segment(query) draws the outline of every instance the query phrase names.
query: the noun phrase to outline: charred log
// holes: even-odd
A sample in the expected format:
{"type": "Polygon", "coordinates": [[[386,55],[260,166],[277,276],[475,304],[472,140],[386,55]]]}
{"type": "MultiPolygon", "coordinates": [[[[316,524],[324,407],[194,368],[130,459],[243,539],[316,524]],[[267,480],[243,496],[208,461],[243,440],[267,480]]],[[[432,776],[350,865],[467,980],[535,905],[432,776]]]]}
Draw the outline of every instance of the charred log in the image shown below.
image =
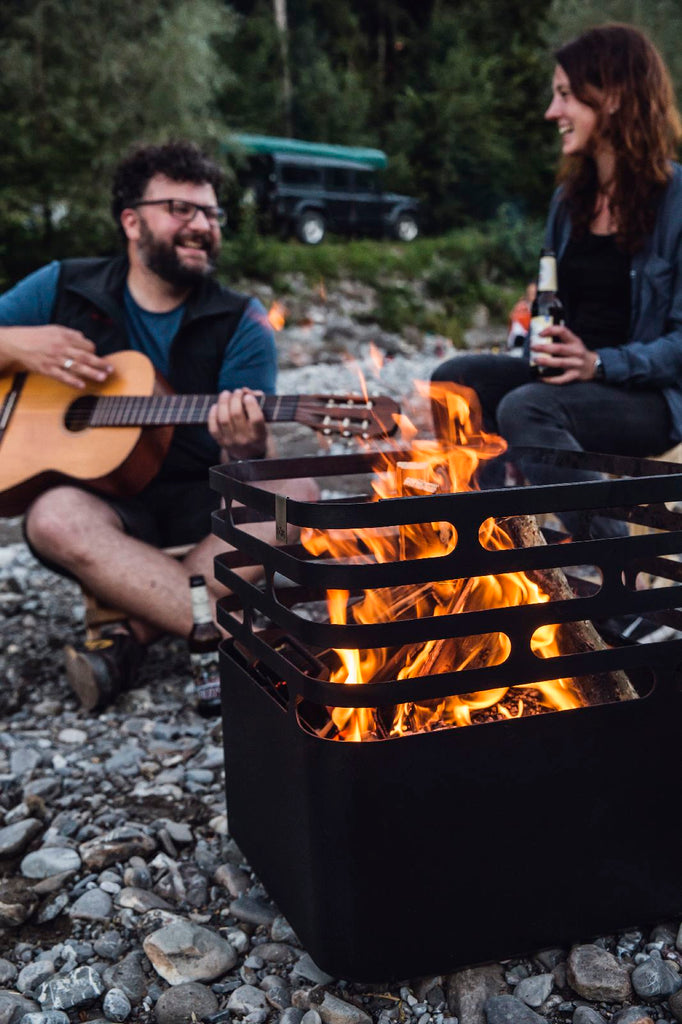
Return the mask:
{"type": "MultiPolygon", "coordinates": [[[[621,670],[600,676],[592,675],[572,679],[573,683],[587,705],[606,703],[613,700],[614,694],[620,701],[636,699],[638,695],[626,673],[621,670]]],[[[607,649],[607,644],[589,620],[562,623],[558,637],[560,650],[564,654],[575,654],[607,649]]],[[[527,576],[541,588],[552,601],[571,600],[576,596],[562,568],[548,568],[540,570],[525,570],[527,576]]],[[[546,542],[535,517],[530,515],[520,515],[504,521],[503,527],[517,548],[545,546],[546,542]]]]}

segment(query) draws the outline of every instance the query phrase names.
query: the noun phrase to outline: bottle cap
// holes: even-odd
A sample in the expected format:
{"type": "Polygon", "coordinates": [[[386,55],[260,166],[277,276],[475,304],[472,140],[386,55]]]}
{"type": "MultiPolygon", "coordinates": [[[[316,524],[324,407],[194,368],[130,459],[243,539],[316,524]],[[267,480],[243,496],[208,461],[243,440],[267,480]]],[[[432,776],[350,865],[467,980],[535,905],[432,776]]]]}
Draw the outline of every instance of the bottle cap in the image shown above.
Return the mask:
{"type": "Polygon", "coordinates": [[[191,587],[200,586],[205,585],[206,581],[204,576],[200,574],[190,576],[189,583],[191,587]]]}

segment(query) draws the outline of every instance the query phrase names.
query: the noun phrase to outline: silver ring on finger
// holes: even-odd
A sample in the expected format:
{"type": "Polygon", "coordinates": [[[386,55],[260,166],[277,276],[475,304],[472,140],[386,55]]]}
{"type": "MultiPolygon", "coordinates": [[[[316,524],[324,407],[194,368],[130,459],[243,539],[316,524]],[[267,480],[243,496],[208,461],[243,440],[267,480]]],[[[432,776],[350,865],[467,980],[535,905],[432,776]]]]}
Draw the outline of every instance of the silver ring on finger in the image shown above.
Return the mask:
{"type": "Polygon", "coordinates": [[[73,366],[75,361],[70,358],[66,358],[62,364],[64,371],[69,371],[73,366]]]}

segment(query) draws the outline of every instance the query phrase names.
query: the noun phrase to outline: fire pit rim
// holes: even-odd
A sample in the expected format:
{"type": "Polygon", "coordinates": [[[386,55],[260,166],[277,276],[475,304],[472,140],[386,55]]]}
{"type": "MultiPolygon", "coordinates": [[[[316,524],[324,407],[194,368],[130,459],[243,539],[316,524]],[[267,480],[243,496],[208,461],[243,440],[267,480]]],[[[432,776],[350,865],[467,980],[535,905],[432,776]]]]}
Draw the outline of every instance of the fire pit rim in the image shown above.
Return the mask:
{"type": "MultiPolygon", "coordinates": [[[[374,708],[383,704],[401,703],[415,698],[409,696],[409,687],[401,685],[409,681],[393,681],[352,685],[336,683],[322,683],[301,674],[292,666],[286,669],[292,693],[285,702],[279,702],[263,683],[251,676],[252,681],[280,710],[283,715],[292,716],[298,727],[315,738],[337,744],[336,740],[322,735],[300,720],[299,709],[302,703],[311,703],[319,706],[338,708],[374,708]],[[385,687],[390,687],[391,701],[385,701],[385,687]],[[396,688],[400,688],[400,700],[396,699],[396,688]]],[[[639,679],[641,690],[636,701],[613,701],[580,706],[562,710],[548,708],[545,714],[523,716],[511,719],[499,718],[475,724],[483,725],[523,721],[545,721],[548,715],[559,716],[576,712],[592,712],[607,708],[609,714],[617,713],[616,708],[638,707],[641,703],[667,699],[669,691],[679,689],[679,685],[669,677],[667,672],[657,672],[646,659],[642,658],[636,668],[649,677],[645,687],[643,679],[639,679]]],[[[243,671],[249,673],[249,666],[242,663],[242,655],[234,649],[239,637],[226,638],[221,644],[221,655],[230,659],[239,658],[243,671]]],[[[431,730],[408,731],[398,736],[373,738],[372,743],[387,738],[406,738],[430,735],[453,731],[462,732],[466,730],[444,727],[431,730]]],[[[440,696],[449,696],[469,692],[462,685],[440,696]]],[[[496,688],[499,682],[486,686],[476,685],[477,690],[496,688]]],[[[270,666],[275,672],[278,666],[276,657],[270,666]]],[[[259,647],[259,654],[265,654],[265,649],[259,647]]],[[[422,700],[435,698],[421,695],[422,700]]],[[[422,681],[433,677],[422,677],[422,681]]],[[[642,712],[630,711],[635,714],[642,712]]]]}
{"type": "MultiPolygon", "coordinates": [[[[618,480],[589,480],[540,484],[417,496],[385,498],[378,501],[301,501],[286,497],[286,517],[288,522],[299,527],[338,529],[374,528],[439,520],[453,523],[452,498],[458,498],[457,512],[461,508],[482,509],[479,525],[490,515],[490,502],[494,501],[496,517],[608,508],[616,506],[682,500],[682,468],[676,464],[583,452],[569,452],[539,448],[509,449],[505,458],[534,457],[554,465],[594,470],[595,460],[606,460],[602,469],[648,469],[649,475],[630,475],[618,480]],[[637,500],[630,497],[633,488],[643,492],[637,500]],[[557,502],[557,495],[570,500],[557,502]]],[[[375,451],[341,456],[306,456],[296,459],[245,460],[213,467],[210,471],[210,486],[225,498],[238,501],[275,518],[278,496],[257,486],[256,482],[311,476],[321,477],[372,472],[379,456],[375,451]]],[[[412,458],[410,449],[386,449],[379,454],[412,458]]]]}
{"type": "Polygon", "coordinates": [[[515,685],[521,679],[530,685],[549,679],[603,673],[624,669],[649,668],[655,673],[657,669],[670,668],[670,662],[682,663],[682,639],[666,641],[656,644],[654,652],[643,645],[564,655],[541,660],[529,650],[518,653],[514,651],[499,665],[468,670],[429,674],[398,680],[352,684],[329,682],[301,672],[291,661],[259,639],[258,634],[223,611],[218,603],[218,621],[240,642],[253,649],[272,671],[279,673],[291,684],[296,695],[321,705],[358,708],[427,700],[515,685]]]}

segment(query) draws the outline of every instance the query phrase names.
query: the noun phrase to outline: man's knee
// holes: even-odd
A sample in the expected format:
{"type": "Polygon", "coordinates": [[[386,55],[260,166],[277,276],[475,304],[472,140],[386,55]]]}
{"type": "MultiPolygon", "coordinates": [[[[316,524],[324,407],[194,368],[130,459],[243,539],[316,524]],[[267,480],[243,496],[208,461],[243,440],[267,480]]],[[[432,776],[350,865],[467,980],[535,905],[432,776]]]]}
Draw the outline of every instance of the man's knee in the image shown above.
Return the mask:
{"type": "Polygon", "coordinates": [[[316,481],[312,478],[303,478],[290,481],[292,489],[289,495],[296,500],[308,502],[314,502],[319,500],[320,496],[320,489],[316,481]]]}
{"type": "Polygon", "coordinates": [[[320,489],[316,481],[312,478],[291,478],[284,480],[274,480],[262,481],[259,486],[266,490],[273,491],[284,495],[293,500],[310,502],[317,501],[320,496],[320,489]]]}
{"type": "Polygon", "coordinates": [[[26,513],[25,526],[26,537],[32,545],[42,552],[51,551],[57,546],[66,529],[66,525],[70,511],[70,503],[64,493],[67,488],[56,488],[47,491],[40,495],[32,504],[26,513]]]}
{"type": "Polygon", "coordinates": [[[112,516],[105,504],[95,497],[73,487],[66,486],[49,489],[36,499],[27,512],[25,522],[25,532],[27,540],[40,554],[59,562],[62,555],[68,554],[70,560],[87,557],[89,548],[88,529],[97,518],[96,511],[101,507],[104,520],[112,516]]]}

